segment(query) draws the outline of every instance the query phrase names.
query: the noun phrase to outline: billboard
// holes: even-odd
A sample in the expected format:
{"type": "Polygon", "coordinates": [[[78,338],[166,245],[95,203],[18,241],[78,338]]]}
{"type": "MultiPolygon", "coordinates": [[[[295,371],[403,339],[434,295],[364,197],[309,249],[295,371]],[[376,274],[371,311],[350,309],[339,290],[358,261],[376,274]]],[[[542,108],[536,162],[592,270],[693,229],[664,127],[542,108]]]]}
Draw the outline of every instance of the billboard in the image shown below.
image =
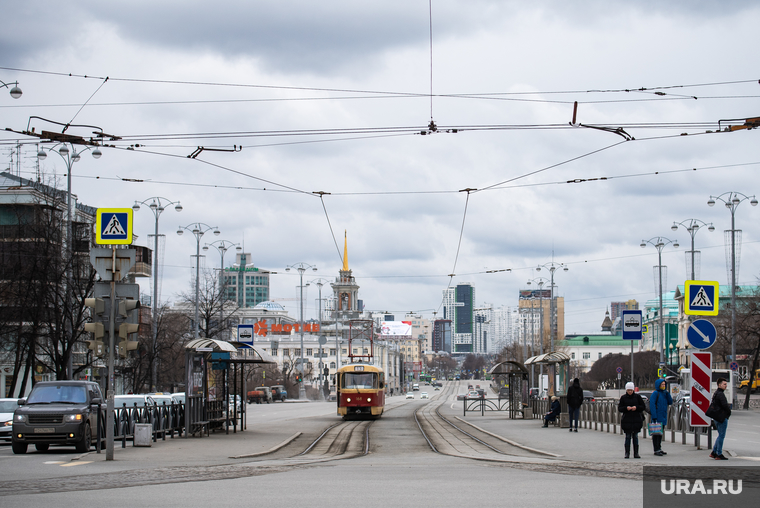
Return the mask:
{"type": "Polygon", "coordinates": [[[519,290],[519,298],[522,299],[541,299],[539,298],[550,299],[551,297],[551,290],[519,290]]]}
{"type": "Polygon", "coordinates": [[[412,336],[412,321],[383,321],[381,324],[381,335],[400,336],[412,336]]]}

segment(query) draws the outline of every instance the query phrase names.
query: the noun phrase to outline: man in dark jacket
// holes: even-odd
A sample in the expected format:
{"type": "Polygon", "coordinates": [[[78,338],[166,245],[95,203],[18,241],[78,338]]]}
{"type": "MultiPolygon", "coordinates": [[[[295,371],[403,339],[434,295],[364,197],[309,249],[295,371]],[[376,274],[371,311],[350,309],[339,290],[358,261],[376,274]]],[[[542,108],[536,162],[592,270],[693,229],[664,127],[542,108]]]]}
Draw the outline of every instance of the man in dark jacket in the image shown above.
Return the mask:
{"type": "Polygon", "coordinates": [[[552,402],[550,410],[544,417],[544,423],[543,427],[548,427],[548,423],[556,420],[559,415],[561,411],[561,404],[558,397],[552,395],[551,400],[552,402]]]}
{"type": "MultiPolygon", "coordinates": [[[[667,385],[665,379],[657,379],[655,386],[655,390],[652,394],[649,402],[649,406],[651,415],[651,421],[654,423],[661,423],[664,430],[667,423],[668,409],[673,402],[672,398],[667,389],[667,385]]],[[[661,449],[663,434],[652,434],[652,440],[654,451],[654,455],[660,456],[668,454],[661,449]]]]}
{"type": "Polygon", "coordinates": [[[567,395],[567,402],[569,414],[570,433],[573,431],[573,420],[575,420],[575,432],[578,432],[578,426],[580,407],[583,402],[583,391],[580,385],[579,379],[575,378],[572,385],[568,388],[567,395]]]}
{"type": "Polygon", "coordinates": [[[634,391],[635,387],[634,383],[628,382],[625,387],[627,391],[621,397],[618,408],[619,412],[623,413],[621,420],[621,428],[626,435],[625,444],[625,457],[627,460],[630,456],[630,446],[633,440],[634,458],[640,458],[639,452],[638,433],[642,428],[644,419],[643,415],[645,408],[644,402],[640,395],[634,391]]]}
{"type": "Polygon", "coordinates": [[[718,432],[718,436],[715,441],[710,457],[719,460],[728,460],[722,453],[722,448],[727,428],[728,420],[731,414],[731,408],[727,401],[724,392],[727,387],[727,380],[720,377],[717,381],[718,388],[713,396],[711,406],[717,407],[718,414],[712,418],[716,424],[718,432]]]}

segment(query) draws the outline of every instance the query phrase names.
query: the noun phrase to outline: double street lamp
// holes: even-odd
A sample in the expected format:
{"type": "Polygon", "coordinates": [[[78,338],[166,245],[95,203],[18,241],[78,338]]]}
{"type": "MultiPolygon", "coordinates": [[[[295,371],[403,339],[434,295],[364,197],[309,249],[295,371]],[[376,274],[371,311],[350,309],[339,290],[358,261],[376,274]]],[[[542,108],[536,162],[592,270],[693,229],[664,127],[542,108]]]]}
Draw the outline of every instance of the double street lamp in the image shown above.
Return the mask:
{"type": "Polygon", "coordinates": [[[664,364],[664,333],[663,310],[663,298],[662,275],[662,264],[661,260],[662,254],[662,250],[669,244],[678,249],[679,245],[676,240],[670,240],[663,237],[654,237],[648,240],[643,240],[639,247],[646,248],[647,244],[654,246],[658,252],[659,293],[659,311],[660,357],[659,363],[664,364]]]}
{"type": "Polygon", "coordinates": [[[551,291],[550,314],[550,320],[551,332],[550,343],[551,345],[550,352],[554,352],[554,345],[557,333],[557,318],[556,299],[554,293],[554,275],[557,270],[561,269],[566,272],[569,270],[568,266],[562,263],[557,263],[553,261],[544,265],[540,265],[536,268],[536,272],[540,272],[542,268],[550,270],[550,287],[551,291]]]}
{"type": "MultiPolygon", "coordinates": [[[[318,317],[320,333],[322,329],[322,286],[329,282],[329,279],[319,278],[314,280],[313,280],[306,283],[307,288],[312,283],[317,285],[319,289],[318,317]]],[[[319,352],[320,358],[318,364],[318,391],[320,400],[324,400],[324,392],[322,384],[323,369],[324,363],[323,364],[322,343],[320,342],[319,347],[319,352]]],[[[336,356],[338,351],[337,338],[337,333],[336,336],[336,356]]]]}
{"type": "MultiPolygon", "coordinates": [[[[539,354],[544,354],[544,330],[543,297],[543,286],[550,280],[543,277],[539,277],[527,281],[527,285],[530,285],[534,283],[539,286],[539,295],[540,309],[539,313],[540,325],[540,345],[539,354]]],[[[540,366],[540,375],[542,381],[543,371],[543,363],[540,366]]],[[[531,303],[531,314],[533,314],[533,306],[531,303]]],[[[533,333],[535,333],[535,325],[533,325],[533,333]]],[[[532,302],[536,300],[531,299],[532,302]]]]}
{"type": "MultiPolygon", "coordinates": [[[[82,153],[92,149],[92,154],[93,158],[98,159],[103,155],[98,146],[86,146],[78,151],[74,144],[64,142],[56,145],[48,149],[49,152],[58,154],[63,160],[66,165],[67,171],[67,207],[66,222],[67,226],[66,239],[66,252],[69,258],[66,279],[67,284],[66,293],[66,303],[70,302],[71,272],[71,261],[74,252],[73,243],[72,180],[72,167],[74,163],[80,161],[82,153]]],[[[73,359],[70,353],[67,368],[67,376],[70,380],[73,375],[73,359]]],[[[47,153],[41,146],[37,154],[38,160],[42,161],[47,158],[47,153]]],[[[19,97],[21,93],[19,89],[19,97]]],[[[13,88],[11,92],[13,95],[13,88]]]]}
{"type": "Polygon", "coordinates": [[[147,205],[153,213],[155,218],[154,240],[153,263],[153,287],[152,310],[152,374],[151,381],[152,391],[157,391],[157,344],[158,322],[158,297],[159,275],[159,218],[167,206],[174,205],[176,212],[181,212],[183,208],[178,200],[175,202],[163,197],[152,197],[142,201],[136,201],[132,208],[135,213],[141,209],[140,205],[147,205]]]}
{"type": "Polygon", "coordinates": [[[299,400],[305,400],[305,391],[303,379],[304,371],[304,331],[303,308],[303,275],[309,268],[317,272],[317,267],[304,262],[300,262],[292,265],[288,265],[285,270],[289,272],[293,267],[299,272],[300,278],[300,347],[300,362],[301,382],[299,385],[299,400]]]}
{"type": "MultiPolygon", "coordinates": [[[[739,205],[744,201],[748,200],[752,206],[757,206],[758,200],[754,196],[747,196],[741,193],[732,191],[724,193],[718,196],[711,196],[707,203],[710,207],[715,206],[716,200],[723,202],[725,206],[731,213],[731,228],[730,232],[731,238],[731,338],[731,358],[734,363],[736,360],[736,245],[735,212],[739,205]]],[[[735,373],[732,369],[730,372],[730,380],[734,399],[733,402],[736,403],[735,373]]]]}
{"type": "Polygon", "coordinates": [[[226,240],[218,240],[208,244],[204,245],[203,250],[208,251],[209,247],[213,247],[220,255],[220,273],[221,287],[220,310],[220,328],[223,335],[225,330],[224,319],[224,306],[227,299],[226,288],[226,276],[224,272],[224,255],[233,245],[238,253],[243,250],[240,244],[231,242],[226,240]]]}
{"type": "Polygon", "coordinates": [[[696,273],[696,255],[694,241],[696,233],[703,227],[707,227],[709,232],[713,232],[715,229],[712,223],[708,224],[698,219],[688,219],[680,222],[674,222],[670,229],[673,231],[677,231],[679,226],[684,227],[690,235],[691,239],[691,250],[687,252],[688,256],[690,253],[691,261],[691,280],[696,280],[695,272],[696,273]]]}
{"type": "Polygon", "coordinates": [[[217,236],[221,233],[218,227],[213,227],[206,224],[198,222],[199,223],[192,223],[187,226],[178,226],[177,234],[181,236],[185,230],[189,231],[195,236],[197,245],[196,254],[196,269],[195,292],[194,326],[194,338],[199,339],[199,278],[200,274],[199,270],[200,262],[200,243],[201,239],[206,232],[213,230],[213,234],[217,236]]]}

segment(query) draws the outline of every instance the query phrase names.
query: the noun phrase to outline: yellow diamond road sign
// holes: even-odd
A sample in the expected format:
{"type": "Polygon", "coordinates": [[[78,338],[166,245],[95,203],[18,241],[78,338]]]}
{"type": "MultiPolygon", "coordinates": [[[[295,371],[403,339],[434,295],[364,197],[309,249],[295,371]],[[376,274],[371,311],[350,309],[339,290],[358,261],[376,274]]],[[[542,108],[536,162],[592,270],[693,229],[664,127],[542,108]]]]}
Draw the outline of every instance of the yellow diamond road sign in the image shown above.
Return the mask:
{"type": "Polygon", "coordinates": [[[684,307],[684,314],[692,315],[717,316],[719,311],[719,283],[716,281],[705,281],[689,280],[685,282],[684,307]]]}
{"type": "Polygon", "coordinates": [[[133,208],[98,208],[96,214],[96,244],[117,244],[128,245],[132,243],[133,229],[133,208]]]}

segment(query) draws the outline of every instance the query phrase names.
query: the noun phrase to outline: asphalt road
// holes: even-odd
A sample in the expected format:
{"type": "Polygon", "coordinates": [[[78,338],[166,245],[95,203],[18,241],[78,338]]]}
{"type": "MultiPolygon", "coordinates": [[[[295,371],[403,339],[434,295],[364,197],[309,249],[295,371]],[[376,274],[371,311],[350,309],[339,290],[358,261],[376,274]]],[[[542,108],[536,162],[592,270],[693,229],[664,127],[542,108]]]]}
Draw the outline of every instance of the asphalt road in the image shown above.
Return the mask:
{"type": "MultiPolygon", "coordinates": [[[[555,459],[525,460],[525,452],[505,457],[501,462],[473,460],[433,453],[414,419],[414,411],[428,404],[443,402],[440,412],[449,418],[461,417],[455,396],[460,386],[438,392],[429,389],[431,400],[390,398],[383,417],[369,425],[369,453],[334,455],[299,455],[327,429],[343,421],[335,415],[335,403],[322,402],[251,405],[247,430],[233,434],[216,433],[208,437],[160,441],[150,448],[117,448],[114,462],[93,452],[80,457],[70,448],[53,448],[44,454],[33,450],[22,456],[13,456],[9,446],[0,446],[0,467],[3,473],[0,485],[1,507],[29,506],[81,507],[83,503],[110,503],[116,506],[233,506],[253,504],[270,507],[300,505],[311,507],[343,506],[350,503],[370,507],[435,505],[457,507],[472,505],[546,506],[550,499],[565,506],[594,507],[598,506],[639,507],[643,501],[640,475],[642,463],[665,463],[648,456],[636,462],[621,459],[621,436],[586,429],[569,437],[563,428],[541,429],[537,421],[512,421],[496,416],[462,418],[495,434],[563,456],[555,459]],[[230,457],[261,453],[293,438],[290,444],[269,455],[236,459],[230,457]]],[[[728,461],[733,465],[752,465],[751,456],[760,456],[759,420],[747,413],[731,421],[729,436],[749,459],[728,461]]],[[[668,443],[668,463],[712,465],[695,447],[668,443]]]]}

